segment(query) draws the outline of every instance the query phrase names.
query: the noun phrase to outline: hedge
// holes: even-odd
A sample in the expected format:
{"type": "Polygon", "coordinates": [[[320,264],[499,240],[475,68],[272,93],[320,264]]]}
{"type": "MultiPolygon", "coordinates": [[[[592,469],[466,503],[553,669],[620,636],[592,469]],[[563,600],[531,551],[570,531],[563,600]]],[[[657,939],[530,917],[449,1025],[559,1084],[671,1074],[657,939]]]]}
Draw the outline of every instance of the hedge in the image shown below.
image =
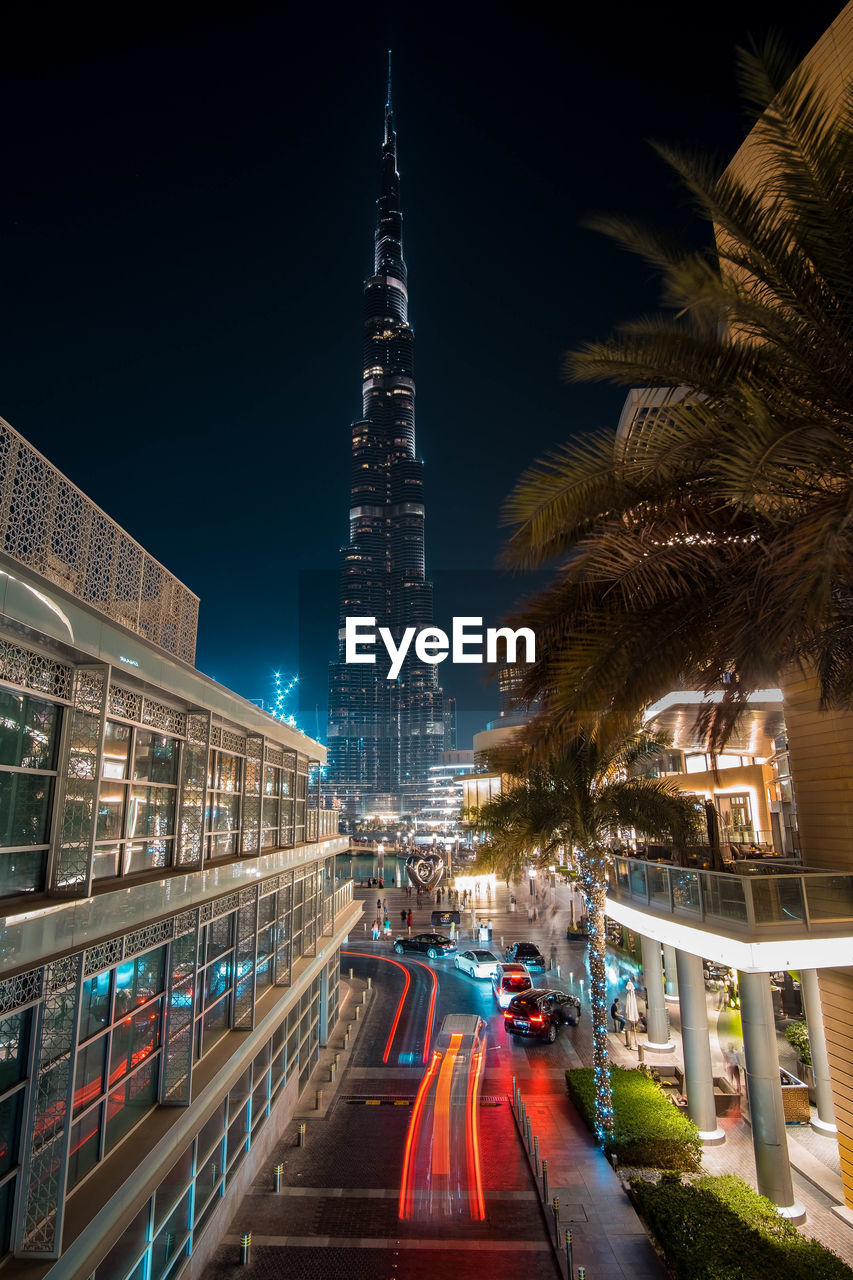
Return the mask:
{"type": "Polygon", "coordinates": [[[769,1280],[776,1277],[795,1280],[851,1280],[853,1272],[836,1254],[817,1241],[805,1238],[789,1221],[779,1216],[773,1204],[734,1175],[704,1176],[683,1184],[676,1174],[664,1174],[657,1185],[639,1178],[630,1182],[639,1210],[663,1252],[676,1280],[769,1280]]]}
{"type": "MultiPolygon", "coordinates": [[[[641,1069],[626,1069],[613,1066],[610,1071],[614,1113],[614,1132],[604,1143],[606,1153],[616,1155],[620,1163],[632,1166],[692,1172],[700,1168],[702,1146],[695,1124],[677,1110],[650,1074],[641,1069]]],[[[590,1130],[594,1132],[595,1096],[592,1067],[566,1070],[567,1087],[571,1098],[590,1130]]]]}

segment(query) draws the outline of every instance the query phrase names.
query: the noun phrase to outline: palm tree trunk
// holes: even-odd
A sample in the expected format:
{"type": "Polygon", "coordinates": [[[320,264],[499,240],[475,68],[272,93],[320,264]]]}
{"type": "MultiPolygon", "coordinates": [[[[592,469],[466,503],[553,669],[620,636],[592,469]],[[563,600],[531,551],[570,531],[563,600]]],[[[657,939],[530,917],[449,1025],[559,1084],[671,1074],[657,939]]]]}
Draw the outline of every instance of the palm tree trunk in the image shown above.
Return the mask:
{"type": "Polygon", "coordinates": [[[595,1093],[595,1125],[597,1138],[603,1143],[613,1130],[614,1123],[608,1054],[607,1023],[605,904],[605,859],[602,854],[584,856],[582,878],[588,914],[588,959],[593,1039],[593,1062],[595,1093]]]}

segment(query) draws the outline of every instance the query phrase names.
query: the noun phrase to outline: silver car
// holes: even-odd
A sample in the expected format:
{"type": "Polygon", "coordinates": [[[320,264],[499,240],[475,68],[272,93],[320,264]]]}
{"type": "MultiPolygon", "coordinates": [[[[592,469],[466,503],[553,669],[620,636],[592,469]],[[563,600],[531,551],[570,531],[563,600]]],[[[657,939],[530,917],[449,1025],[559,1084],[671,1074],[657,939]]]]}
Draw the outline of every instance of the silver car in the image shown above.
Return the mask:
{"type": "Polygon", "coordinates": [[[466,950],[457,955],[455,962],[456,968],[474,978],[482,979],[491,978],[496,971],[500,963],[497,957],[488,950],[466,950]]]}
{"type": "Polygon", "coordinates": [[[533,988],[533,981],[525,965],[513,963],[499,963],[492,979],[492,991],[501,1009],[506,1009],[511,1000],[529,990],[533,988]]]}

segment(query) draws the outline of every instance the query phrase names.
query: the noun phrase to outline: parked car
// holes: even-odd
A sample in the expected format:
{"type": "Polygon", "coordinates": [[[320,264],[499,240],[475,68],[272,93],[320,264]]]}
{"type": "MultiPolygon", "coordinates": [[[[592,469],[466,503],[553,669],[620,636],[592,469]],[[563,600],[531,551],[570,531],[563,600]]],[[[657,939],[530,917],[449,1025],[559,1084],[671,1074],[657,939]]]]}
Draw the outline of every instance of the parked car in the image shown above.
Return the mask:
{"type": "Polygon", "coordinates": [[[511,1000],[529,990],[533,988],[533,982],[528,971],[524,965],[512,963],[499,963],[492,977],[492,986],[493,994],[500,1007],[504,1009],[508,1006],[511,1000]]]}
{"type": "Polygon", "coordinates": [[[398,955],[406,952],[425,953],[430,959],[455,953],[457,949],[455,942],[443,934],[433,933],[422,933],[410,937],[403,935],[396,937],[393,948],[398,955]]]}
{"type": "Polygon", "coordinates": [[[535,989],[512,999],[504,1012],[505,1028],[513,1034],[540,1038],[552,1043],[556,1040],[560,1026],[565,1025],[576,1026],[580,1020],[581,1010],[580,1001],[573,995],[557,990],[541,990],[535,989]]]}
{"type": "Polygon", "coordinates": [[[531,972],[545,972],[547,965],[544,958],[536,945],[529,942],[516,942],[506,948],[505,961],[524,965],[531,972]]]}
{"type": "Polygon", "coordinates": [[[474,949],[462,952],[456,956],[455,967],[459,970],[474,978],[491,978],[501,963],[493,953],[487,950],[474,949]]]}

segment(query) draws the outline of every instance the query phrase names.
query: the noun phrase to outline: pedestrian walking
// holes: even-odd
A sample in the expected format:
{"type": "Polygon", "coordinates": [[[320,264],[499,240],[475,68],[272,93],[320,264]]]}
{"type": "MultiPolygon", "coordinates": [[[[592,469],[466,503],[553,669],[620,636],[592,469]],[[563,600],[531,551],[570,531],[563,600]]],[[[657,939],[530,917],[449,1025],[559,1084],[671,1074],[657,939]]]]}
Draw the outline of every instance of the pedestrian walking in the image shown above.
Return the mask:
{"type": "Polygon", "coordinates": [[[406,908],[402,908],[400,914],[401,924],[401,928],[404,928],[406,926],[407,916],[406,908]]]}
{"type": "Polygon", "coordinates": [[[410,907],[406,915],[406,923],[408,928],[410,932],[412,927],[413,921],[413,913],[410,907]]]}
{"type": "Polygon", "coordinates": [[[390,918],[386,914],[383,932],[384,938],[390,941],[392,934],[390,918]]]}
{"type": "Polygon", "coordinates": [[[379,940],[380,933],[379,922],[375,918],[372,927],[372,940],[379,940]]]}

